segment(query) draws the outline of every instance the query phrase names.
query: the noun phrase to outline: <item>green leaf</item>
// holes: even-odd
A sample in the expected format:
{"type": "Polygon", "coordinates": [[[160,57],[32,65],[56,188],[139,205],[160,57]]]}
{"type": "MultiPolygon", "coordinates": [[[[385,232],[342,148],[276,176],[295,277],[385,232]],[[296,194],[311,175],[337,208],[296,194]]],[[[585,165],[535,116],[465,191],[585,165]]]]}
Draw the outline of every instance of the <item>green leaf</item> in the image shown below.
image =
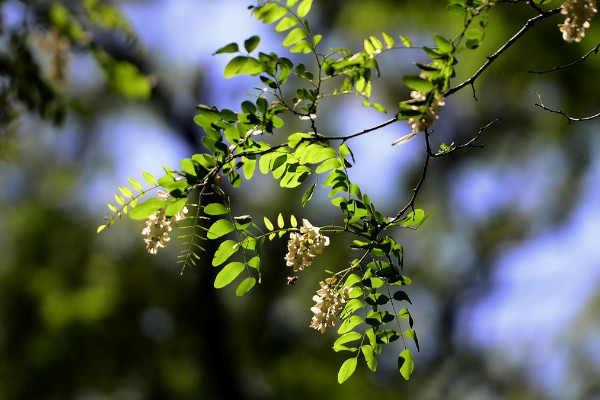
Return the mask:
{"type": "Polygon", "coordinates": [[[400,39],[405,47],[411,47],[412,45],[411,41],[408,37],[401,35],[400,34],[400,39]]]}
{"type": "Polygon", "coordinates": [[[348,146],[344,142],[339,148],[339,152],[342,158],[344,158],[348,155],[350,154],[351,155],[352,153],[348,146]]]}
{"type": "Polygon", "coordinates": [[[313,0],[302,0],[298,7],[297,11],[297,15],[301,18],[305,17],[309,12],[311,8],[313,0]]]}
{"type": "Polygon", "coordinates": [[[259,256],[255,256],[247,262],[247,265],[252,268],[257,269],[255,270],[260,271],[260,269],[261,261],[259,256]]]}
{"type": "Polygon", "coordinates": [[[195,166],[193,161],[189,158],[185,158],[180,161],[180,165],[183,170],[184,171],[188,174],[194,176],[196,176],[195,166]]]}
{"type": "Polygon", "coordinates": [[[302,200],[302,207],[306,207],[305,206],[312,197],[313,194],[317,184],[316,181],[314,184],[309,187],[303,195],[302,200]]]}
{"type": "Polygon", "coordinates": [[[130,218],[137,220],[143,220],[147,218],[165,206],[165,202],[162,200],[157,198],[153,198],[146,201],[146,202],[139,204],[132,208],[129,214],[130,218]]]}
{"type": "Polygon", "coordinates": [[[119,190],[126,198],[130,198],[134,196],[133,195],[130,189],[126,187],[122,186],[118,186],[119,190]]]}
{"type": "Polygon", "coordinates": [[[339,160],[334,158],[330,158],[328,159],[327,159],[321,164],[316,168],[315,172],[318,174],[328,171],[332,169],[337,169],[341,167],[341,164],[339,160]]]}
{"type": "Polygon", "coordinates": [[[255,76],[260,74],[260,73],[264,72],[264,66],[257,60],[251,57],[243,56],[236,56],[227,64],[224,71],[224,75],[226,78],[230,78],[236,75],[241,74],[246,74],[255,76]]]}
{"type": "Polygon", "coordinates": [[[282,19],[281,19],[274,29],[278,32],[286,31],[299,23],[299,20],[295,17],[286,17],[282,19]]]}
{"type": "Polygon", "coordinates": [[[293,215],[291,215],[290,218],[290,223],[292,227],[296,228],[297,226],[297,220],[295,216],[293,215]]]}
{"type": "Polygon", "coordinates": [[[242,158],[243,166],[243,170],[244,176],[246,180],[250,180],[254,174],[256,167],[256,156],[250,156],[253,158],[243,157],[242,158]]]}
{"type": "Polygon", "coordinates": [[[284,16],[288,13],[287,9],[283,7],[279,7],[279,6],[273,3],[269,3],[262,7],[263,11],[259,17],[259,18],[263,20],[263,23],[268,24],[272,23],[278,20],[284,16]]]}
{"type": "Polygon", "coordinates": [[[127,179],[131,186],[136,190],[141,192],[143,189],[142,185],[137,181],[133,179],[129,178],[127,179]]]}
{"type": "Polygon", "coordinates": [[[360,324],[364,323],[364,319],[363,318],[359,316],[353,315],[343,321],[343,322],[338,329],[337,333],[341,335],[349,332],[355,327],[360,324]]]}
{"type": "Polygon", "coordinates": [[[436,34],[434,37],[434,40],[437,46],[438,46],[438,50],[442,53],[450,53],[454,50],[452,43],[446,39],[441,36],[436,34]]]}
{"type": "Polygon", "coordinates": [[[212,266],[217,266],[222,264],[240,249],[240,247],[236,241],[232,240],[224,240],[219,246],[215,252],[212,262],[212,266]]]}
{"type": "Polygon", "coordinates": [[[363,354],[368,367],[373,371],[376,371],[377,367],[377,360],[374,354],[374,350],[372,346],[368,345],[364,345],[360,348],[363,354]]]}
{"type": "Polygon", "coordinates": [[[357,365],[357,358],[354,357],[347,360],[342,364],[340,369],[338,373],[338,383],[342,383],[346,381],[347,379],[351,377],[355,370],[357,365]]]}
{"type": "Polygon", "coordinates": [[[393,279],[389,279],[391,280],[388,282],[390,285],[410,285],[412,282],[413,281],[409,278],[405,276],[400,276],[393,279]]]}
{"type": "Polygon", "coordinates": [[[279,213],[277,220],[277,224],[279,228],[283,228],[284,226],[284,221],[283,217],[281,213],[279,213]]]}
{"type": "Polygon", "coordinates": [[[248,277],[241,282],[236,289],[236,294],[237,296],[241,296],[243,295],[252,289],[256,283],[256,279],[252,277],[248,277]]]}
{"type": "Polygon", "coordinates": [[[412,303],[407,293],[403,291],[398,291],[394,293],[393,298],[394,300],[399,301],[406,301],[411,304],[413,304],[412,303]]]}
{"type": "Polygon", "coordinates": [[[360,282],[363,280],[356,274],[351,274],[346,280],[346,281],[344,284],[344,286],[351,287],[355,285],[355,284],[360,282]]]}
{"type": "Polygon", "coordinates": [[[383,106],[378,103],[373,103],[372,106],[374,109],[378,111],[383,113],[387,113],[387,110],[383,106]]]}
{"type": "Polygon", "coordinates": [[[296,132],[288,136],[288,141],[287,139],[288,146],[292,148],[296,148],[304,139],[309,139],[313,137],[313,136],[307,133],[300,132],[296,132]]]}
{"type": "Polygon", "coordinates": [[[222,219],[215,222],[209,229],[207,233],[207,239],[215,239],[223,236],[233,231],[235,226],[228,220],[222,219]]]}
{"type": "Polygon", "coordinates": [[[255,35],[249,38],[244,42],[244,46],[247,52],[250,53],[254,50],[255,50],[258,45],[260,42],[260,37],[255,35]]]}
{"type": "Polygon", "coordinates": [[[229,209],[224,205],[220,203],[213,203],[206,205],[204,208],[204,213],[208,215],[222,215],[227,214],[229,213],[229,209]]]}
{"type": "Polygon", "coordinates": [[[407,329],[403,334],[403,336],[407,337],[413,340],[414,340],[417,350],[420,351],[418,340],[416,333],[414,330],[415,329],[407,329]]]}
{"type": "Polygon", "coordinates": [[[218,49],[214,54],[229,53],[234,53],[239,51],[239,48],[237,43],[230,43],[218,49]]]}
{"type": "Polygon", "coordinates": [[[303,39],[308,36],[307,35],[306,33],[303,29],[299,28],[293,28],[288,34],[284,40],[282,44],[284,47],[288,47],[293,45],[297,43],[303,39]]]}
{"type": "Polygon", "coordinates": [[[312,52],[313,51],[313,47],[310,43],[305,40],[301,40],[296,43],[289,49],[290,53],[295,53],[308,54],[312,52]]]}
{"type": "Polygon", "coordinates": [[[413,320],[411,315],[407,308],[402,308],[398,313],[399,318],[408,319],[409,323],[409,325],[412,329],[413,325],[413,320]]]}
{"type": "Polygon", "coordinates": [[[244,264],[240,262],[231,262],[224,267],[217,275],[214,282],[214,288],[222,288],[226,286],[232,282],[245,268],[244,264]]]}
{"type": "Polygon", "coordinates": [[[376,338],[378,343],[387,344],[391,343],[399,339],[399,335],[396,331],[389,329],[381,331],[380,331],[376,333],[376,338]]]}
{"type": "Polygon", "coordinates": [[[433,89],[433,84],[429,80],[419,77],[421,76],[411,74],[406,74],[402,78],[403,83],[411,89],[427,93],[433,89]]]}
{"type": "Polygon", "coordinates": [[[346,318],[349,315],[360,309],[365,307],[364,303],[360,300],[360,299],[356,298],[348,301],[345,305],[341,315],[342,319],[346,318]]]}
{"type": "Polygon", "coordinates": [[[405,349],[399,354],[398,361],[398,365],[400,373],[405,380],[409,380],[410,376],[414,369],[414,365],[411,351],[409,349],[405,349]]]}
{"type": "Polygon", "coordinates": [[[387,47],[390,48],[394,47],[395,43],[394,39],[390,36],[384,32],[382,32],[382,36],[387,47]]]}
{"type": "Polygon", "coordinates": [[[358,340],[362,338],[362,335],[357,332],[351,331],[341,335],[334,343],[333,347],[335,348],[336,346],[340,345],[353,341],[358,340]]]}
{"type": "Polygon", "coordinates": [[[463,6],[459,4],[449,4],[447,7],[447,12],[452,15],[460,16],[464,14],[465,10],[464,6],[463,6]]]}
{"type": "Polygon", "coordinates": [[[252,217],[249,215],[244,215],[240,216],[235,216],[234,219],[237,229],[242,230],[246,229],[250,224],[252,221],[252,217]]]}
{"type": "Polygon", "coordinates": [[[170,202],[167,206],[165,210],[165,213],[166,217],[172,217],[176,215],[184,208],[187,203],[188,199],[186,198],[182,198],[180,199],[175,199],[170,202]]]}
{"type": "Polygon", "coordinates": [[[274,229],[274,227],[271,221],[265,216],[264,218],[264,222],[265,226],[269,231],[273,231],[274,229]]]}

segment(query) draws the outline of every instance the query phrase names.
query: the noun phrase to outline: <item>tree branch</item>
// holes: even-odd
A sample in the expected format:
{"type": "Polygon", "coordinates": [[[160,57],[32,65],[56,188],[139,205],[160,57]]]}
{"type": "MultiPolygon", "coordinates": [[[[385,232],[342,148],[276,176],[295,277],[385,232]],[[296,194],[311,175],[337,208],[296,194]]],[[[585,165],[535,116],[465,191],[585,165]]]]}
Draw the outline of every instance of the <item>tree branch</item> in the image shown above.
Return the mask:
{"type": "Polygon", "coordinates": [[[445,98],[449,96],[468,85],[472,85],[479,75],[485,71],[499,56],[511,46],[533,26],[537,22],[560,12],[561,8],[560,7],[542,13],[528,20],[522,28],[499,48],[495,53],[490,56],[488,56],[486,61],[472,76],[458,85],[447,90],[444,94],[445,98]]]}
{"type": "Polygon", "coordinates": [[[595,47],[590,50],[584,55],[578,59],[570,63],[552,68],[547,70],[539,71],[534,71],[530,70],[527,72],[540,75],[543,74],[552,72],[571,67],[581,62],[585,61],[592,53],[597,54],[600,48],[600,41],[595,47]]]}
{"type": "Polygon", "coordinates": [[[569,124],[572,122],[579,122],[592,120],[600,117],[600,113],[595,114],[590,116],[577,118],[570,116],[561,110],[553,109],[545,106],[542,101],[540,93],[533,92],[538,96],[539,102],[534,105],[552,113],[560,114],[566,118],[569,124]]]}

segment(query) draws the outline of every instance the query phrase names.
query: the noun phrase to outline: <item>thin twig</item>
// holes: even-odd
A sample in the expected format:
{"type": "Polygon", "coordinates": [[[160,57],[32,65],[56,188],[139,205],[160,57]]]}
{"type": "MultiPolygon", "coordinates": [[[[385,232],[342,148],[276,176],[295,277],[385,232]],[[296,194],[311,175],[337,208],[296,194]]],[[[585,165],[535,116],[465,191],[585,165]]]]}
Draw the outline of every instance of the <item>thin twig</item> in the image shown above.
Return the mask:
{"type": "Polygon", "coordinates": [[[600,117],[600,113],[595,114],[590,116],[577,118],[572,117],[561,110],[553,109],[545,106],[542,101],[540,93],[532,92],[538,95],[539,103],[535,103],[535,106],[539,107],[549,112],[558,114],[564,116],[567,120],[569,124],[572,122],[579,122],[592,120],[600,117]]]}
{"type": "Polygon", "coordinates": [[[597,55],[600,48],[600,41],[595,47],[590,50],[584,55],[578,59],[570,63],[552,68],[547,70],[539,71],[534,71],[530,70],[527,72],[540,75],[543,74],[552,72],[571,67],[578,64],[578,63],[582,62],[593,53],[597,55]]]}
{"type": "Polygon", "coordinates": [[[528,20],[522,28],[499,48],[495,53],[490,56],[488,56],[486,61],[471,77],[454,87],[447,90],[443,95],[447,97],[468,85],[472,85],[479,75],[485,71],[491,64],[496,59],[513,44],[531,28],[537,22],[560,12],[561,8],[556,8],[542,13],[528,20]]]}
{"type": "Polygon", "coordinates": [[[448,155],[460,149],[469,147],[474,148],[483,148],[483,145],[474,144],[479,138],[483,132],[485,130],[494,124],[500,122],[500,119],[495,119],[484,126],[480,127],[477,134],[468,141],[466,143],[452,147],[450,150],[430,155],[434,158],[448,155]]]}

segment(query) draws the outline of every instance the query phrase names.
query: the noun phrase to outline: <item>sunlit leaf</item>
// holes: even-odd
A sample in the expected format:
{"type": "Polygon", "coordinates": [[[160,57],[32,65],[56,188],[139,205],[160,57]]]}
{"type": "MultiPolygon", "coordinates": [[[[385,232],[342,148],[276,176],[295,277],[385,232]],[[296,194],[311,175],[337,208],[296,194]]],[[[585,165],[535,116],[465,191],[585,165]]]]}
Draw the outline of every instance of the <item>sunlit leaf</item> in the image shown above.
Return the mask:
{"type": "Polygon", "coordinates": [[[338,329],[337,333],[341,335],[346,333],[352,331],[353,328],[365,322],[363,318],[359,316],[354,315],[344,320],[338,329]]]}
{"type": "Polygon", "coordinates": [[[224,205],[220,203],[213,203],[206,205],[204,208],[204,213],[208,215],[222,215],[227,214],[229,213],[229,209],[224,205]]]}
{"type": "Polygon", "coordinates": [[[347,379],[351,377],[355,370],[357,365],[357,358],[353,357],[345,361],[342,365],[338,373],[338,383],[342,383],[346,381],[347,379]]]}
{"type": "Polygon", "coordinates": [[[377,360],[374,354],[374,350],[372,346],[368,345],[363,345],[361,348],[364,357],[368,367],[373,371],[376,371],[377,367],[377,360]]]}
{"type": "Polygon", "coordinates": [[[410,376],[414,369],[414,365],[413,360],[412,353],[409,349],[405,349],[399,354],[398,361],[398,365],[400,373],[405,380],[409,380],[410,376]]]}
{"type": "Polygon", "coordinates": [[[209,229],[207,233],[207,239],[215,239],[225,235],[231,232],[235,229],[233,225],[229,220],[222,219],[215,222],[209,229]]]}
{"type": "Polygon", "coordinates": [[[155,186],[157,183],[156,179],[154,176],[147,172],[142,172],[143,176],[147,183],[148,183],[153,186],[155,186]]]}
{"type": "Polygon", "coordinates": [[[264,222],[265,226],[269,231],[273,231],[274,229],[274,227],[271,221],[265,216],[264,218],[264,222]]]}
{"type": "Polygon", "coordinates": [[[249,291],[254,287],[256,283],[256,279],[252,277],[248,277],[241,282],[236,289],[236,294],[237,296],[241,296],[248,292],[249,291]]]}
{"type": "Polygon", "coordinates": [[[224,267],[217,275],[214,282],[214,288],[222,288],[226,286],[231,283],[234,279],[238,277],[241,272],[245,269],[245,265],[240,262],[231,262],[224,267]]]}
{"type": "Polygon", "coordinates": [[[129,215],[131,219],[138,220],[142,220],[147,218],[151,215],[165,206],[165,202],[163,200],[156,198],[147,200],[146,202],[137,205],[130,211],[129,215]]]}
{"type": "Polygon", "coordinates": [[[303,195],[302,200],[302,207],[304,207],[312,197],[313,194],[317,184],[316,181],[314,184],[309,187],[303,195]]]}
{"type": "Polygon", "coordinates": [[[229,53],[234,53],[239,51],[239,48],[237,43],[230,43],[216,50],[214,54],[229,53]]]}
{"type": "Polygon", "coordinates": [[[215,252],[212,262],[212,266],[216,266],[220,265],[228,259],[240,249],[240,247],[235,240],[224,240],[219,246],[215,252]]]}
{"type": "Polygon", "coordinates": [[[297,15],[301,18],[305,17],[309,12],[311,8],[313,0],[302,0],[297,9],[297,15]]]}
{"type": "Polygon", "coordinates": [[[289,29],[298,24],[299,20],[295,17],[283,17],[278,23],[275,28],[276,31],[280,32],[285,31],[289,29]]]}
{"type": "Polygon", "coordinates": [[[423,78],[418,75],[411,74],[407,74],[402,77],[403,83],[410,88],[410,89],[427,93],[433,89],[433,84],[428,80],[423,78]]]}
{"type": "Polygon", "coordinates": [[[299,28],[293,28],[288,34],[284,40],[282,44],[284,47],[288,47],[294,45],[307,36],[306,32],[303,29],[299,28]]]}

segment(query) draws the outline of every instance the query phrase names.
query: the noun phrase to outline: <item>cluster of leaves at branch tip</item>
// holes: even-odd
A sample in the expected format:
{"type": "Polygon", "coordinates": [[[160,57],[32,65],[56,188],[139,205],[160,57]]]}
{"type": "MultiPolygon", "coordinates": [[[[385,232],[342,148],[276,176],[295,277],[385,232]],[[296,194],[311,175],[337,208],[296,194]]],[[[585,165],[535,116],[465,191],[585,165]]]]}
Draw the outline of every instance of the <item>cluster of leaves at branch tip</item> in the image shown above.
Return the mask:
{"type": "MultiPolygon", "coordinates": [[[[130,187],[121,186],[115,197],[116,205],[108,203],[111,214],[98,231],[106,229],[125,214],[136,220],[147,220],[142,235],[149,252],[154,254],[169,241],[172,229],[181,221],[183,249],[178,260],[183,268],[196,266],[205,251],[202,246],[208,239],[220,242],[210,262],[218,271],[214,283],[214,288],[224,288],[237,282],[235,292],[238,297],[246,294],[262,280],[261,250],[267,242],[289,235],[284,263],[296,273],[312,265],[316,257],[332,242],[328,235],[345,232],[355,237],[349,247],[359,255],[347,265],[334,266],[320,282],[315,295],[310,326],[322,333],[339,322],[333,350],[351,355],[339,368],[338,382],[342,383],[352,376],[361,358],[371,371],[377,370],[377,359],[385,345],[398,341],[403,349],[398,355],[398,372],[407,380],[415,369],[409,339],[419,351],[419,344],[412,316],[405,303],[412,304],[408,293],[397,287],[410,285],[411,279],[403,273],[404,247],[386,232],[394,228],[418,229],[429,215],[414,205],[423,177],[417,185],[409,202],[393,216],[384,216],[356,183],[351,181],[349,171],[357,162],[349,145],[350,140],[398,121],[407,121],[411,132],[392,144],[402,144],[424,132],[428,148],[427,159],[434,156],[429,149],[429,131],[450,94],[473,81],[450,88],[459,50],[476,50],[483,40],[487,21],[487,12],[499,2],[484,0],[448,0],[448,13],[463,16],[464,28],[452,41],[434,34],[435,47],[414,47],[409,37],[399,35],[399,46],[391,35],[369,36],[358,51],[341,48],[330,49],[325,55],[318,47],[323,36],[313,33],[307,17],[312,7],[312,0],[269,0],[251,7],[251,15],[266,24],[274,24],[275,30],[283,35],[282,44],[290,52],[309,59],[304,63],[273,53],[256,52],[261,38],[253,35],[241,44],[229,43],[214,53],[234,55],[223,71],[226,79],[241,74],[257,76],[260,83],[252,100],[242,101],[239,112],[199,104],[194,120],[205,132],[202,143],[206,151],[181,160],[178,171],[165,166],[165,175],[159,178],[143,172],[148,188],[129,178],[130,187]],[[415,63],[417,70],[403,75],[402,80],[410,91],[410,100],[400,101],[393,119],[384,124],[345,136],[329,136],[321,131],[317,118],[320,99],[353,94],[370,110],[387,113],[386,107],[372,101],[372,77],[381,75],[377,59],[387,53],[408,48],[420,48],[431,60],[427,63],[415,63]],[[283,188],[292,189],[305,186],[301,199],[302,208],[308,205],[322,176],[321,187],[327,190],[330,203],[339,214],[339,221],[318,227],[304,218],[300,227],[294,214],[285,219],[280,212],[274,223],[265,215],[260,226],[250,214],[235,211],[223,186],[228,184],[235,189],[258,173],[271,176],[283,188]],[[284,115],[304,121],[306,130],[283,134],[284,115]],[[159,188],[158,197],[137,203],[145,194],[159,188]],[[324,81],[332,82],[326,91],[324,81]]],[[[561,10],[567,19],[560,27],[566,41],[580,41],[597,9],[594,0],[569,0],[562,3],[561,10]]],[[[442,144],[436,155],[446,155],[469,145],[477,137],[467,144],[442,144]]],[[[547,0],[536,0],[531,6],[537,9],[547,0]]],[[[290,285],[299,280],[297,275],[286,279],[290,285]]]]}

